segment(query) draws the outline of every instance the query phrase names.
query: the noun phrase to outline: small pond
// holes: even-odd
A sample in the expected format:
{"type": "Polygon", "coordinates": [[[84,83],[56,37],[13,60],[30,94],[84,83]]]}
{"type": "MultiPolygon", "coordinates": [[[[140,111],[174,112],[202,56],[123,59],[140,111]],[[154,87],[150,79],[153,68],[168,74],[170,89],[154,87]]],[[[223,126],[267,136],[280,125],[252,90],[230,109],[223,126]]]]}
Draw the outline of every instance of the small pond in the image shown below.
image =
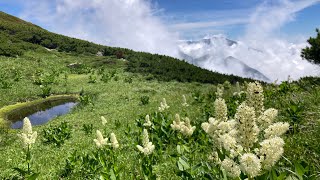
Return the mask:
{"type": "Polygon", "coordinates": [[[32,126],[44,124],[53,119],[57,117],[68,113],[74,107],[79,103],[74,100],[67,100],[65,99],[63,100],[47,101],[36,105],[31,107],[27,107],[22,109],[17,110],[8,114],[7,119],[12,122],[11,127],[13,129],[18,129],[22,128],[23,124],[23,120],[24,116],[29,118],[32,125],[32,126]]]}

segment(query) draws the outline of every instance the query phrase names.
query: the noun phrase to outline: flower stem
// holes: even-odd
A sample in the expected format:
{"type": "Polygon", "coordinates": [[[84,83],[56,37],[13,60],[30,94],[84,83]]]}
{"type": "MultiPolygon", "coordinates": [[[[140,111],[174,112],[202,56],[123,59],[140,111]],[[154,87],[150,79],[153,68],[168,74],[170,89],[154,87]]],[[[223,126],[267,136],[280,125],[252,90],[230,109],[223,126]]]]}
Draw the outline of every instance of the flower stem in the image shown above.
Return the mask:
{"type": "Polygon", "coordinates": [[[28,145],[27,149],[27,153],[26,158],[28,169],[28,174],[30,174],[30,145],[28,145]]]}

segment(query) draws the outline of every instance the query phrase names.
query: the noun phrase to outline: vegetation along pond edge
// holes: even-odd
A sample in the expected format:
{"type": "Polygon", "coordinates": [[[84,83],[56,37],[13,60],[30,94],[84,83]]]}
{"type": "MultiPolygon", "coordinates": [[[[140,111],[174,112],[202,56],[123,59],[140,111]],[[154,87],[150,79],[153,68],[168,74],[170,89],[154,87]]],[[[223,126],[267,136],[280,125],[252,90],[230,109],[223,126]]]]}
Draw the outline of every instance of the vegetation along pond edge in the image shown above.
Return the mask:
{"type": "Polygon", "coordinates": [[[9,115],[13,112],[14,112],[30,107],[40,105],[46,102],[57,101],[69,100],[72,101],[77,101],[79,97],[79,95],[75,94],[67,94],[65,95],[53,95],[46,98],[38,99],[32,101],[24,102],[19,102],[15,104],[2,107],[0,110],[0,127],[4,128],[9,127],[10,121],[8,118],[8,114],[9,115]]]}

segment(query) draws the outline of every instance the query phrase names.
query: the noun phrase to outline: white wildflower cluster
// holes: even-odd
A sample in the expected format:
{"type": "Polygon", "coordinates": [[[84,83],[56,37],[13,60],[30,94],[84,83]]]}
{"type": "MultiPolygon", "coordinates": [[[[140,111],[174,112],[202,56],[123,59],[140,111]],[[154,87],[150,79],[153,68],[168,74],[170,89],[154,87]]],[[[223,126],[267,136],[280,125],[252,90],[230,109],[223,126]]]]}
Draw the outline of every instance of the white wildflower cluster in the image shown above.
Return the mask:
{"type": "Polygon", "coordinates": [[[103,126],[106,126],[107,122],[106,118],[103,116],[101,116],[101,121],[103,126]]]}
{"type": "Polygon", "coordinates": [[[217,98],[214,103],[215,111],[216,116],[214,117],[219,121],[226,121],[227,119],[227,107],[224,99],[220,98],[217,98]]]}
{"type": "Polygon", "coordinates": [[[219,136],[218,132],[218,128],[219,120],[218,122],[215,118],[211,117],[210,117],[208,121],[209,122],[202,123],[201,126],[204,131],[214,140],[218,140],[217,139],[219,136]]]}
{"type": "Polygon", "coordinates": [[[257,122],[260,127],[260,128],[264,129],[271,125],[273,121],[277,116],[278,114],[278,110],[271,108],[265,111],[257,118],[257,122]]]}
{"type": "Polygon", "coordinates": [[[181,121],[180,118],[179,114],[176,114],[175,117],[175,121],[174,119],[173,124],[170,125],[173,130],[180,130],[182,125],[184,125],[184,122],[181,121]]]}
{"type": "Polygon", "coordinates": [[[263,89],[260,83],[258,82],[254,82],[256,83],[249,83],[247,87],[247,101],[246,101],[248,106],[253,107],[256,113],[256,116],[260,116],[263,113],[264,109],[264,100],[263,89]]]}
{"type": "Polygon", "coordinates": [[[148,115],[146,115],[145,119],[145,123],[142,125],[145,127],[152,127],[152,122],[150,120],[150,116],[148,115]]]}
{"type": "Polygon", "coordinates": [[[111,146],[114,150],[115,149],[119,148],[119,144],[117,140],[116,135],[113,133],[110,134],[110,143],[108,143],[108,138],[104,138],[102,134],[98,129],[96,132],[97,139],[94,139],[94,143],[95,142],[97,147],[100,148],[102,148],[106,146],[107,145],[111,146]]]}
{"type": "Polygon", "coordinates": [[[106,145],[107,145],[108,139],[109,138],[104,138],[102,134],[98,129],[96,132],[97,139],[94,139],[94,143],[95,142],[97,147],[100,148],[101,148],[106,145]]]}
{"type": "Polygon", "coordinates": [[[234,120],[231,120],[227,121],[227,107],[224,100],[220,98],[218,98],[214,103],[216,114],[216,118],[210,117],[208,121],[209,122],[202,123],[201,127],[214,141],[216,143],[217,147],[220,147],[221,143],[223,144],[223,138],[221,138],[223,135],[228,134],[232,137],[234,136],[235,132],[236,131],[233,131],[235,124],[236,124],[234,120]]]}
{"type": "Polygon", "coordinates": [[[260,159],[262,163],[263,169],[269,170],[273,166],[274,166],[276,162],[280,159],[284,151],[283,147],[284,145],[284,141],[282,138],[278,137],[273,137],[275,138],[266,139],[262,142],[260,143],[261,147],[259,151],[259,153],[260,159]]]}
{"type": "Polygon", "coordinates": [[[225,158],[221,163],[221,167],[225,170],[229,177],[234,178],[236,178],[240,176],[241,172],[239,165],[233,161],[233,160],[229,158],[225,158]]]}
{"type": "Polygon", "coordinates": [[[218,98],[222,98],[224,92],[224,88],[223,85],[219,84],[218,84],[216,93],[216,97],[218,98]]]}
{"type": "Polygon", "coordinates": [[[196,127],[191,125],[190,120],[187,116],[185,119],[185,121],[181,121],[180,118],[179,114],[176,114],[175,117],[175,119],[171,125],[171,128],[174,130],[180,131],[183,135],[190,136],[191,136],[196,128],[196,127]]]}
{"type": "Polygon", "coordinates": [[[32,126],[30,121],[26,116],[23,120],[23,127],[22,132],[23,133],[19,134],[19,136],[22,140],[24,148],[30,148],[32,144],[34,144],[37,137],[37,132],[35,131],[34,133],[32,130],[32,126]]]}
{"type": "Polygon", "coordinates": [[[280,136],[284,134],[289,128],[289,124],[281,122],[274,123],[275,118],[277,117],[278,111],[275,109],[271,108],[264,111],[263,100],[263,89],[259,83],[250,83],[249,82],[247,92],[249,99],[241,104],[237,109],[234,119],[228,120],[226,111],[227,107],[224,101],[220,98],[217,99],[214,104],[216,111],[215,118],[210,117],[209,120],[201,125],[204,130],[212,139],[214,143],[214,151],[210,157],[213,160],[223,168],[229,177],[233,178],[237,178],[242,172],[250,178],[253,178],[260,175],[265,170],[270,170],[280,159],[284,151],[284,141],[280,136]],[[224,153],[224,159],[220,159],[218,155],[220,153],[224,153]]]}
{"type": "Polygon", "coordinates": [[[242,91],[241,92],[241,88],[239,82],[236,82],[235,93],[234,91],[233,96],[240,96],[246,92],[242,91]]]}
{"type": "Polygon", "coordinates": [[[110,139],[111,143],[109,145],[113,146],[111,147],[115,149],[119,148],[119,144],[116,137],[114,133],[111,133],[110,135],[110,139]]]}
{"type": "Polygon", "coordinates": [[[190,105],[187,103],[186,96],[184,95],[182,95],[182,106],[185,106],[186,107],[190,105]]]}
{"type": "Polygon", "coordinates": [[[288,123],[278,122],[276,123],[275,123],[271,125],[266,129],[264,131],[264,136],[267,140],[267,138],[279,137],[285,133],[289,128],[289,124],[288,123]]]}
{"type": "Polygon", "coordinates": [[[143,137],[142,146],[138,145],[136,146],[140,152],[144,154],[144,155],[148,155],[152,154],[153,150],[154,152],[155,146],[151,143],[153,142],[149,142],[149,139],[148,132],[145,128],[143,131],[143,135],[142,135],[143,137]]]}
{"type": "Polygon", "coordinates": [[[191,125],[190,123],[190,119],[187,117],[186,117],[184,122],[186,122],[181,126],[180,131],[181,133],[187,136],[191,136],[196,128],[196,127],[191,125]]]}
{"type": "Polygon", "coordinates": [[[241,156],[239,161],[240,163],[240,168],[242,171],[243,172],[251,178],[258,176],[261,170],[261,165],[260,160],[255,154],[251,153],[246,153],[241,156]]]}
{"type": "Polygon", "coordinates": [[[171,107],[167,105],[166,100],[164,97],[163,99],[160,103],[160,107],[158,108],[160,112],[162,112],[167,109],[171,107]]]}
{"type": "Polygon", "coordinates": [[[218,161],[220,160],[218,153],[215,151],[213,152],[210,154],[209,153],[208,160],[211,161],[212,161],[218,164],[222,163],[218,161]]]}
{"type": "Polygon", "coordinates": [[[238,141],[243,147],[245,150],[250,151],[250,148],[258,141],[258,137],[259,133],[260,130],[256,124],[256,120],[254,108],[248,106],[244,103],[237,108],[237,111],[235,115],[235,119],[237,123],[237,127],[238,133],[237,132],[238,141]]]}

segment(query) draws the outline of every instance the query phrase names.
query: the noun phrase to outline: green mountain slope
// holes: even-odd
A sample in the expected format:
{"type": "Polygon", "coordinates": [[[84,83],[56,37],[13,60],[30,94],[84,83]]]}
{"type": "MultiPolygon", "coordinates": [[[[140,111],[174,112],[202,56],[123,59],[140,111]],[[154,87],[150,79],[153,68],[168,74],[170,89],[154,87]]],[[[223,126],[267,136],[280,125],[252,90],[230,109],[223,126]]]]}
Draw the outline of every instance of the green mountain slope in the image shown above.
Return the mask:
{"type": "Polygon", "coordinates": [[[15,24],[19,25],[18,24],[27,26],[31,27],[32,25],[34,28],[38,28],[40,29],[42,28],[29,22],[27,22],[14,16],[7,14],[1,11],[0,12],[0,20],[1,22],[5,22],[11,24],[15,24]]]}
{"type": "Polygon", "coordinates": [[[126,71],[140,73],[147,75],[152,75],[148,77],[166,81],[170,80],[174,80],[182,82],[192,82],[194,81],[204,83],[222,83],[227,80],[233,83],[237,81],[242,82],[245,80],[250,81],[252,80],[230,75],[224,75],[206,70],[171,57],[141,52],[137,52],[123,48],[117,48],[99,45],[86,41],[57,34],[50,32],[30,23],[2,12],[0,14],[0,55],[9,56],[13,57],[22,55],[25,52],[29,50],[34,50],[43,47],[51,49],[55,49],[61,52],[68,52],[76,54],[81,54],[94,55],[98,52],[102,52],[104,56],[115,56],[119,58],[124,58],[128,60],[128,66],[126,71]]]}

